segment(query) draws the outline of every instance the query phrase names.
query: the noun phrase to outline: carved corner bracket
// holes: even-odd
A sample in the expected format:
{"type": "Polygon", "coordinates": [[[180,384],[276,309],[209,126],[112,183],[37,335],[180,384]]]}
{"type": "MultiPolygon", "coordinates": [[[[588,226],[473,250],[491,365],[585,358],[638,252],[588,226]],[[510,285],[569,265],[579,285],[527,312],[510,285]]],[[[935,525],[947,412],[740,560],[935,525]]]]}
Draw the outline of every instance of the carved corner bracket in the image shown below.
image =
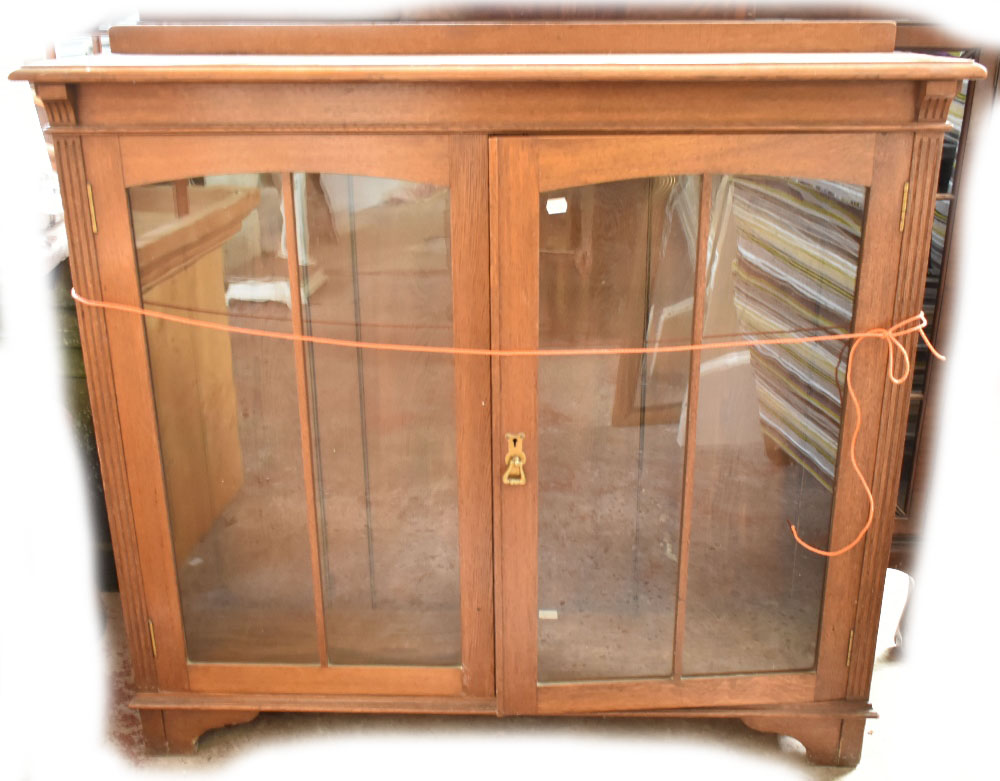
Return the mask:
{"type": "Polygon", "coordinates": [[[923,83],[918,90],[918,99],[917,112],[919,120],[943,122],[947,121],[950,105],[959,88],[959,82],[950,80],[948,81],[932,81],[923,83]]]}
{"type": "Polygon", "coordinates": [[[75,89],[72,85],[58,84],[35,84],[34,88],[36,95],[42,100],[47,117],[51,126],[58,127],[73,126],[77,124],[76,100],[75,89]]]}

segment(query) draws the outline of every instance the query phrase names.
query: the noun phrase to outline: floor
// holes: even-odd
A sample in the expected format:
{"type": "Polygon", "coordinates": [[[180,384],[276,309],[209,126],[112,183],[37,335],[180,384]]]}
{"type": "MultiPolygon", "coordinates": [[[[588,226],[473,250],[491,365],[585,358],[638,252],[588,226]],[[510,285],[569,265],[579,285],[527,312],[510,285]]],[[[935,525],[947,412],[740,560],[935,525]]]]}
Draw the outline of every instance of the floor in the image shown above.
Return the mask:
{"type": "MultiPolygon", "coordinates": [[[[861,765],[855,769],[817,767],[808,763],[801,745],[789,738],[754,732],[735,720],[655,719],[505,719],[465,717],[304,714],[262,714],[252,722],[206,733],[193,756],[151,756],[145,750],[137,715],[126,706],[133,692],[118,594],[102,594],[112,691],[107,734],[108,748],[123,761],[119,768],[138,775],[212,772],[235,778],[295,777],[295,768],[357,769],[368,777],[395,777],[417,768],[437,767],[436,777],[462,777],[471,763],[482,765],[482,756],[492,757],[485,774],[490,777],[553,766],[578,777],[604,776],[627,765],[667,764],[676,769],[689,766],[705,779],[735,774],[741,778],[885,778],[889,774],[903,721],[897,707],[881,708],[881,718],[869,721],[861,765]]],[[[908,578],[891,570],[887,583],[871,699],[875,706],[894,703],[907,681],[905,662],[889,660],[893,633],[906,594],[908,578]]]]}

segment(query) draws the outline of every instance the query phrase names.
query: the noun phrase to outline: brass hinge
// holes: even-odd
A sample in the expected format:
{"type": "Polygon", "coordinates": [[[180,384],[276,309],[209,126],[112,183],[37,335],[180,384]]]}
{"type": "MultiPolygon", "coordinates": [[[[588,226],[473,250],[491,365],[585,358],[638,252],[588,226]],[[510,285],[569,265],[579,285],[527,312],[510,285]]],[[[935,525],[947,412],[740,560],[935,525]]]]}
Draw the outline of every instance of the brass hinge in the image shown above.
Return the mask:
{"type": "Polygon", "coordinates": [[[90,213],[92,231],[95,235],[98,232],[94,202],[92,186],[88,182],[87,189],[90,213]]]}
{"type": "Polygon", "coordinates": [[[849,636],[849,642],[847,655],[846,666],[849,667],[851,662],[853,644],[854,630],[852,629],[849,636]]]}
{"type": "Polygon", "coordinates": [[[898,231],[903,232],[905,223],[908,203],[909,181],[904,183],[902,199],[900,222],[898,231]]]}
{"type": "Polygon", "coordinates": [[[158,657],[157,656],[157,649],[155,637],[154,627],[153,623],[151,619],[147,619],[152,651],[154,658],[158,657]]]}

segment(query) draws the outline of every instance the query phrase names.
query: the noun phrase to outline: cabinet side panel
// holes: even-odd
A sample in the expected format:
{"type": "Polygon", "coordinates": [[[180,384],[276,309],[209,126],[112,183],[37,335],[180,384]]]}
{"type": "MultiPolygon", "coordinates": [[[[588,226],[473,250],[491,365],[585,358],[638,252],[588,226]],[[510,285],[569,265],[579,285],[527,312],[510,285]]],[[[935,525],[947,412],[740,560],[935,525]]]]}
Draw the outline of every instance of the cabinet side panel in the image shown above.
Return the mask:
{"type": "MultiPolygon", "coordinates": [[[[115,394],[105,314],[100,310],[77,307],[86,377],[93,417],[125,623],[136,686],[140,690],[156,689],[156,675],[147,623],[147,615],[123,450],[118,406],[115,394]]],[[[55,139],[54,146],[63,202],[69,247],[69,259],[74,287],[85,297],[100,297],[101,282],[87,193],[87,179],[81,142],[78,137],[64,136],[55,139]]]]}
{"type": "MultiPolygon", "coordinates": [[[[141,627],[147,634],[154,633],[156,646],[154,660],[159,688],[178,690],[187,689],[186,657],[172,548],[168,530],[162,468],[155,418],[143,319],[124,312],[109,312],[106,317],[109,355],[114,377],[114,397],[117,401],[122,449],[127,468],[123,488],[127,485],[133,516],[137,556],[143,576],[143,592],[155,596],[145,604],[152,626],[141,627]]],[[[100,289],[91,292],[96,299],[141,306],[118,137],[88,137],[83,143],[97,224],[96,245],[101,267],[100,289]]]]}

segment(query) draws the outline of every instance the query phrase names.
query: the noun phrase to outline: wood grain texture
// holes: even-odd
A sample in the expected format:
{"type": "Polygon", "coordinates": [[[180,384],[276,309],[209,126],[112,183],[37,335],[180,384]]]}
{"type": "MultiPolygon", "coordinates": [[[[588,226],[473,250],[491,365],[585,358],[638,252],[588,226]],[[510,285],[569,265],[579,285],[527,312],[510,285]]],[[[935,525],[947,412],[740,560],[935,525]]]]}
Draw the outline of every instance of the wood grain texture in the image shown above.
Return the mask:
{"type": "MultiPolygon", "coordinates": [[[[125,186],[216,173],[284,171],[287,220],[294,213],[288,172],[307,168],[425,181],[451,187],[454,339],[460,345],[532,348],[538,345],[538,192],[543,189],[660,173],[736,172],[833,178],[870,186],[857,293],[856,331],[909,316],[919,303],[933,202],[932,185],[949,101],[959,80],[984,73],[978,64],[912,55],[697,55],[583,56],[254,58],[243,60],[130,56],[26,67],[13,77],[33,79],[52,118],[78,286],[84,295],[137,305],[140,298],[125,186]],[[899,197],[908,177],[912,203],[905,233],[898,234],[899,197]],[[91,234],[84,170],[91,173],[99,232],[91,234]],[[619,140],[553,137],[570,133],[625,133],[619,140]],[[486,134],[540,133],[546,137],[487,139],[486,134]]],[[[740,717],[756,728],[793,732],[819,760],[853,764],[860,755],[892,507],[905,421],[906,390],[885,383],[885,346],[870,344],[860,351],[856,368],[866,423],[857,454],[876,496],[877,522],[861,547],[829,564],[816,672],[680,678],[684,633],[677,634],[675,679],[537,685],[538,536],[537,359],[456,359],[462,637],[462,667],[187,664],[143,321],[125,314],[81,312],[101,447],[131,648],[141,690],[136,699],[150,744],[189,750],[204,729],[251,717],[259,709],[527,714],[538,713],[700,715],[740,717]],[[528,486],[499,486],[506,432],[526,432],[528,486]],[[158,657],[150,649],[147,618],[156,626],[158,657]]],[[[835,547],[853,538],[865,520],[865,498],[846,470],[842,446],[830,544],[835,547]]],[[[443,50],[459,41],[474,51],[489,51],[484,38],[450,29],[411,45],[443,50]]],[[[326,650],[316,534],[310,547],[319,644],[326,650]]],[[[599,44],[589,27],[550,40],[552,48],[599,44]]],[[[303,350],[296,350],[300,413],[306,408],[303,350]]],[[[366,53],[389,44],[360,35],[351,45],[366,53]]],[[[721,31],[707,28],[684,43],[696,49],[721,31]]],[[[542,31],[519,39],[526,52],[545,43],[542,31]]],[[[301,415],[303,452],[310,450],[307,416],[301,415]]],[[[680,593],[677,620],[683,627],[684,593],[680,593]]],[[[699,366],[692,360],[693,394],[699,366]]]]}
{"type": "Polygon", "coordinates": [[[890,21],[828,22],[769,21],[763,22],[562,22],[530,21],[505,23],[380,23],[301,25],[125,25],[110,28],[111,51],[118,53],[149,54],[356,54],[531,53],[542,52],[587,53],[632,52],[767,52],[892,51],[896,25],[890,21]]]}
{"type": "MultiPolygon", "coordinates": [[[[893,322],[893,300],[898,272],[899,240],[898,224],[904,183],[909,175],[908,159],[911,137],[901,134],[886,134],[879,137],[876,146],[872,187],[868,191],[855,298],[854,332],[887,326],[893,322]]],[[[874,584],[860,580],[864,542],[845,554],[828,561],[817,660],[817,699],[837,699],[845,696],[848,647],[856,648],[858,638],[851,639],[859,590],[870,590],[874,584]]],[[[870,339],[855,353],[853,373],[864,420],[857,442],[857,462],[871,487],[876,474],[875,452],[882,411],[881,398],[888,383],[886,346],[880,341],[870,339]]],[[[829,549],[845,546],[859,534],[867,519],[868,505],[863,489],[850,464],[848,450],[855,419],[851,405],[844,403],[836,469],[837,481],[833,504],[829,549]]],[[[869,538],[888,523],[879,513],[880,495],[876,493],[876,514],[869,538]]]]}
{"type": "Polygon", "coordinates": [[[232,725],[245,723],[256,718],[259,712],[250,710],[163,710],[162,715],[165,737],[166,751],[173,754],[189,754],[194,752],[198,741],[203,734],[209,730],[232,725]]]}
{"type": "Polygon", "coordinates": [[[812,716],[878,718],[878,714],[873,711],[870,704],[853,701],[823,701],[825,702],[781,703],[769,705],[733,706],[712,706],[692,708],[678,708],[657,710],[611,711],[583,715],[599,715],[603,717],[700,718],[743,718],[749,716],[787,716],[791,717],[812,716]]]}
{"type": "MultiPolygon", "coordinates": [[[[430,713],[460,715],[497,715],[494,699],[466,697],[459,698],[301,694],[237,694],[190,692],[151,692],[137,694],[129,704],[144,717],[154,713],[158,718],[160,710],[235,710],[283,712],[404,713],[430,713]]],[[[870,704],[850,701],[833,701],[816,703],[779,703],[771,705],[715,706],[656,710],[600,711],[573,715],[626,718],[742,718],[746,716],[781,716],[790,717],[809,716],[878,718],[870,704]]]]}
{"type": "Polygon", "coordinates": [[[896,28],[896,35],[894,48],[903,49],[957,50],[973,48],[973,44],[969,41],[955,36],[937,25],[922,23],[897,23],[896,28]]]}
{"type": "Polygon", "coordinates": [[[140,721],[147,751],[154,753],[166,753],[168,749],[162,710],[156,709],[139,710],[140,721]]]}
{"type": "Polygon", "coordinates": [[[763,82],[728,83],[584,82],[572,85],[557,83],[469,83],[267,84],[89,84],[77,86],[79,123],[74,132],[123,131],[161,134],[165,132],[280,133],[317,131],[498,132],[709,132],[720,130],[815,132],[839,129],[850,132],[881,128],[910,128],[916,124],[915,84],[907,81],[851,82],[826,82],[821,90],[809,82],[774,84],[763,82]]]}
{"type": "Polygon", "coordinates": [[[175,213],[180,216],[187,215],[190,211],[190,195],[187,179],[180,179],[173,182],[173,189],[175,208],[175,213]]]}
{"type": "MultiPolygon", "coordinates": [[[[952,100],[957,92],[960,85],[957,81],[939,80],[922,83],[917,91],[918,101],[918,118],[931,121],[943,121],[947,119],[949,110],[952,100]]],[[[982,78],[987,74],[984,67],[983,72],[974,78],[982,78]]]]}
{"type": "Polygon", "coordinates": [[[983,77],[986,69],[973,61],[904,52],[866,53],[803,53],[619,54],[385,55],[90,55],[64,60],[45,60],[27,65],[12,73],[9,78],[40,83],[217,83],[400,82],[643,82],[798,82],[958,80],[983,77]]]}
{"type": "Polygon", "coordinates": [[[138,709],[141,714],[176,709],[268,711],[291,712],[392,713],[426,713],[480,715],[496,715],[495,701],[491,698],[412,696],[377,696],[281,693],[277,694],[259,693],[252,694],[193,692],[150,692],[136,694],[129,706],[138,709]]]}
{"type": "Polygon", "coordinates": [[[856,766],[860,760],[861,744],[865,723],[864,719],[848,719],[797,715],[793,717],[785,716],[743,716],[742,721],[753,730],[789,735],[801,742],[805,746],[808,758],[817,765],[856,766]]]}
{"type": "Polygon", "coordinates": [[[561,684],[545,684],[538,687],[538,712],[542,714],[559,714],[716,706],[754,705],[778,703],[805,703],[814,701],[816,678],[815,673],[778,673],[774,674],[687,678],[677,682],[667,679],[561,684]]]}
{"type": "MultiPolygon", "coordinates": [[[[157,685],[156,669],[148,628],[145,588],[128,487],[128,478],[122,441],[122,423],[115,391],[115,380],[111,362],[107,317],[102,310],[79,307],[77,311],[87,381],[118,581],[122,601],[124,620],[135,684],[140,691],[155,689],[157,685]]],[[[56,166],[59,174],[69,249],[69,261],[74,286],[83,296],[97,298],[103,295],[95,236],[92,232],[87,191],[87,180],[82,143],[79,139],[59,138],[54,141],[56,166]]],[[[93,164],[104,164],[98,159],[93,164]]]]}
{"type": "Polygon", "coordinates": [[[843,720],[841,726],[841,733],[838,751],[838,763],[842,766],[857,766],[860,761],[863,741],[866,729],[866,720],[853,718],[843,720]]]}
{"type": "Polygon", "coordinates": [[[384,666],[358,666],[340,665],[323,668],[304,665],[279,665],[202,664],[192,663],[188,669],[191,691],[201,692],[364,695],[394,695],[461,696],[463,692],[463,673],[461,667],[446,667],[432,668],[384,666]]]}
{"type": "Polygon", "coordinates": [[[75,86],[59,83],[34,85],[36,96],[42,101],[50,126],[73,128],[77,123],[75,100],[75,86]]]}
{"type": "Polygon", "coordinates": [[[203,137],[156,135],[130,136],[121,139],[125,182],[127,186],[213,175],[267,171],[288,171],[333,172],[423,182],[444,186],[448,184],[448,142],[444,136],[389,136],[343,135],[319,138],[279,134],[262,138],[251,136],[203,137]]]}
{"type": "MultiPolygon", "coordinates": [[[[467,696],[490,696],[495,692],[493,587],[491,418],[492,412],[490,358],[458,355],[454,358],[460,567],[461,590],[463,685],[467,696]]],[[[489,282],[488,150],[486,136],[457,136],[450,139],[450,179],[452,293],[454,346],[462,347],[484,347],[490,343],[489,282]]]]}
{"type": "MultiPolygon", "coordinates": [[[[490,349],[500,349],[500,255],[499,188],[500,177],[499,166],[499,139],[491,136],[488,140],[489,210],[489,275],[490,349]]],[[[504,655],[503,651],[504,625],[503,619],[502,540],[503,533],[502,522],[501,490],[499,485],[494,485],[492,490],[494,630],[494,664],[495,686],[498,702],[505,685],[504,655]]],[[[500,456],[494,443],[503,440],[500,404],[501,392],[501,363],[499,358],[493,357],[490,362],[491,400],[491,455],[500,456]]],[[[491,481],[496,482],[501,474],[501,460],[491,461],[491,481]]]]}
{"type": "MultiPolygon", "coordinates": [[[[530,714],[536,711],[538,578],[538,516],[537,358],[501,358],[500,363],[500,385],[501,433],[524,434],[526,485],[497,487],[500,493],[500,517],[495,522],[503,526],[497,564],[502,568],[502,629],[503,685],[498,691],[498,708],[503,715],[530,714]]],[[[497,219],[500,345],[503,349],[535,349],[538,345],[538,156],[530,140],[500,139],[497,143],[497,219]]],[[[494,440],[494,480],[499,481],[507,445],[504,435],[494,440]]]]}
{"type": "MultiPolygon", "coordinates": [[[[687,416],[685,421],[684,466],[679,538],[677,593],[673,653],[674,682],[679,682],[683,671],[683,655],[691,532],[691,520],[693,511],[695,458],[697,438],[697,414],[699,399],[701,368],[701,351],[692,351],[690,355],[688,377],[687,416]]],[[[702,175],[692,310],[691,344],[701,344],[703,339],[709,237],[712,200],[712,181],[710,176],[702,175]]]]}
{"type": "Polygon", "coordinates": [[[612,140],[607,138],[549,137],[538,139],[540,190],[547,191],[612,181],[662,175],[688,175],[709,174],[791,176],[822,179],[827,178],[866,186],[870,184],[875,141],[875,134],[845,134],[835,136],[808,134],[777,136],[773,134],[753,134],[730,136],[693,134],[681,136],[617,136],[612,140]],[[823,149],[823,155],[816,155],[817,149],[823,149]]]}
{"type": "MultiPolygon", "coordinates": [[[[125,460],[128,491],[144,594],[156,596],[146,601],[147,618],[153,621],[157,650],[155,662],[159,687],[177,689],[187,688],[186,653],[163,475],[163,470],[143,320],[130,314],[107,312],[106,317],[110,360],[121,424],[120,435],[125,460]]],[[[118,141],[116,137],[89,137],[82,142],[99,228],[96,238],[96,250],[101,262],[100,291],[94,291],[98,298],[139,306],[142,302],[118,141]]],[[[149,635],[148,623],[139,630],[149,635]]],[[[128,596],[123,592],[123,604],[128,596]]]]}

